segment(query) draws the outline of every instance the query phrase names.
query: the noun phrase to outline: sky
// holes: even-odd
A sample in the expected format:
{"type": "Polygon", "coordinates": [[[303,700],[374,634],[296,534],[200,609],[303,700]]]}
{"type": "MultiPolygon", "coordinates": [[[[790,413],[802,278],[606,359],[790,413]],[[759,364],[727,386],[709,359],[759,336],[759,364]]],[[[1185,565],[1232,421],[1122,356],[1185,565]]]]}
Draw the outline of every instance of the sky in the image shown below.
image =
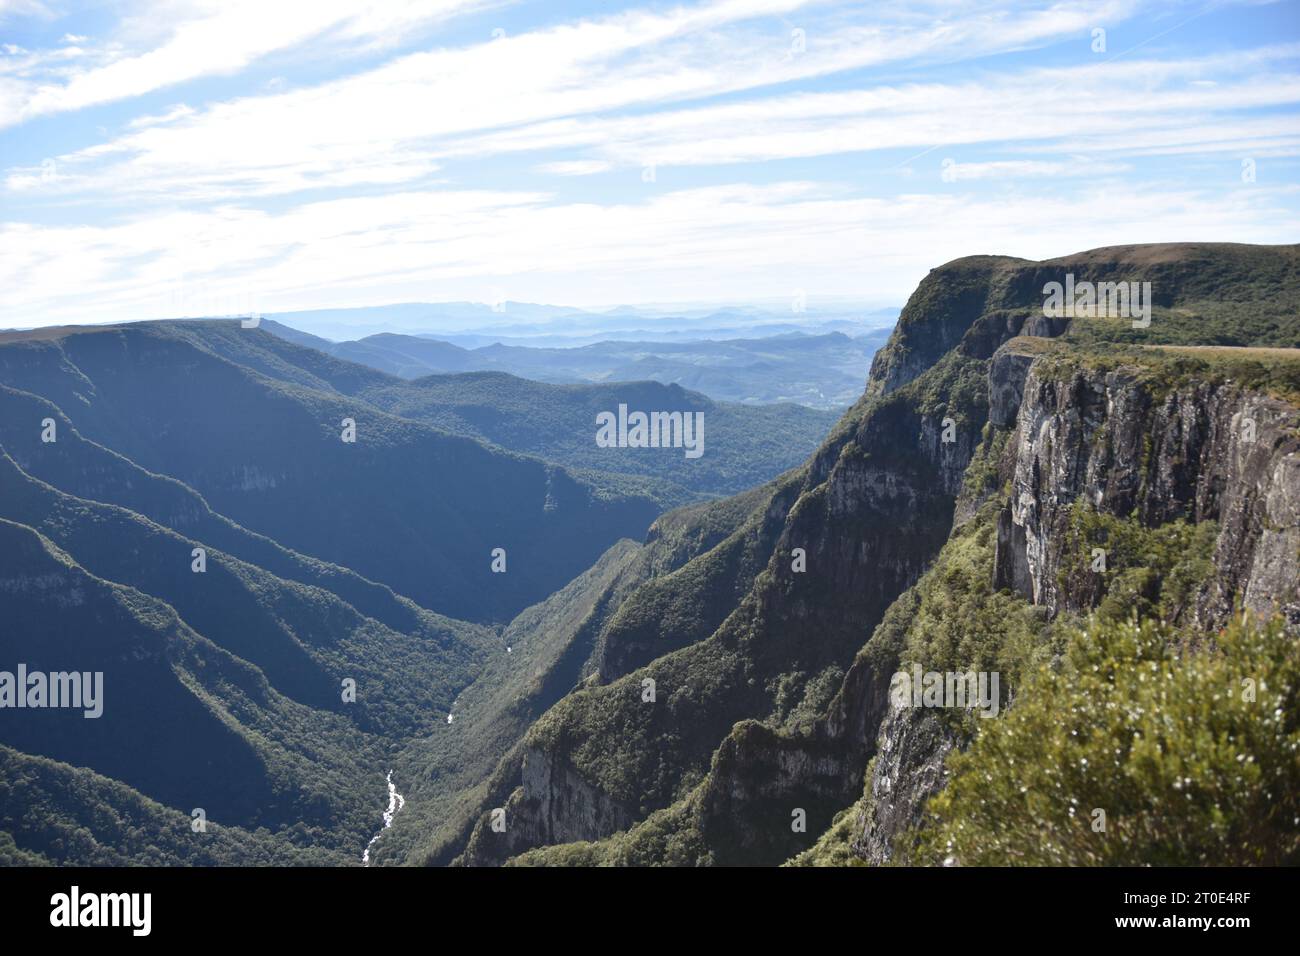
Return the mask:
{"type": "Polygon", "coordinates": [[[1104,245],[1180,240],[1296,243],[1300,234],[1300,0],[1285,2],[827,2],[710,0],[697,3],[513,3],[502,0],[186,0],[67,3],[56,0],[0,0],[0,328],[443,301],[547,303],[592,308],[655,302],[719,303],[852,301],[900,305],[929,269],[965,254],[1006,254],[1039,260],[1104,245]]]}

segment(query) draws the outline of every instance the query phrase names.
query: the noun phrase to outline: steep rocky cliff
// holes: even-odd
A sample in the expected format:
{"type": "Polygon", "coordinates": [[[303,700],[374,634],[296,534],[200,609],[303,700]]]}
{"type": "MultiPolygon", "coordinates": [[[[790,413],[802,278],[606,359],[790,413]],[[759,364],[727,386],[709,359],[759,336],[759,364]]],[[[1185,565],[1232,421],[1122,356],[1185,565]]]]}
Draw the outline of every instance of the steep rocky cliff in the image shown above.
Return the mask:
{"type": "Polygon", "coordinates": [[[1103,367],[1082,367],[1060,360],[1029,369],[1010,455],[1013,474],[1011,493],[999,527],[998,585],[1013,588],[1052,613],[1090,607],[1098,601],[1105,577],[1070,575],[1064,561],[1072,543],[1071,516],[1078,503],[1107,514],[1134,518],[1148,528],[1177,520],[1217,522],[1221,529],[1213,548],[1214,575],[1190,608],[1206,626],[1220,625],[1237,602],[1256,612],[1280,608],[1299,615],[1295,601],[1300,572],[1300,415],[1294,405],[1217,376],[1212,368],[1175,387],[1149,378],[1150,371],[1135,359],[1131,365],[1118,358],[1103,367]]]}
{"type": "MultiPolygon", "coordinates": [[[[865,636],[893,600],[921,574],[946,537],[961,476],[985,416],[982,362],[955,355],[931,376],[851,412],[805,469],[787,476],[755,510],[736,540],[726,541],[681,568],[695,581],[668,592],[652,581],[630,599],[647,632],[683,633],[659,619],[721,620],[716,629],[694,631],[689,642],[608,683],[585,687],[561,702],[529,733],[527,758],[505,812],[515,829],[494,833],[486,806],[465,861],[496,863],[531,846],[609,836],[687,796],[730,751],[716,753],[738,721],[757,720],[782,725],[810,722],[829,700],[865,636]],[[746,580],[756,554],[762,554],[761,571],[746,580]],[[743,561],[730,558],[731,552],[751,555],[743,561]]],[[[837,771],[834,791],[808,810],[808,833],[824,827],[843,793],[837,771]]],[[[700,795],[705,811],[726,797],[714,789],[700,795]]],[[[749,855],[741,833],[737,853],[749,855]]]]}
{"type": "Polygon", "coordinates": [[[1191,245],[1117,248],[1041,263],[997,257],[967,258],[932,271],[909,302],[888,346],[878,354],[867,391],[804,469],[790,474],[753,510],[744,542],[724,543],[633,595],[640,639],[609,645],[597,681],[560,702],[528,735],[526,758],[514,773],[505,832],[491,831],[486,805],[463,859],[471,863],[741,863],[818,862],[830,855],[881,864],[894,858],[946,777],[945,759],[976,733],[978,718],[892,704],[888,686],[899,667],[1003,673],[1000,707],[1012,706],[1020,677],[1058,655],[1061,623],[1110,602],[1206,627],[1222,623],[1236,605],[1296,615],[1300,521],[1297,377],[1293,350],[1252,346],[1298,345],[1296,248],[1191,245]],[[1097,281],[1156,280],[1152,326],[1043,317],[1043,285],[1070,273],[1097,281]],[[1227,341],[1238,347],[1191,351],[1183,346],[1227,341]]]}
{"type": "MultiPolygon", "coordinates": [[[[996,471],[1010,479],[997,497],[993,587],[1043,611],[1042,641],[1052,619],[1089,612],[1112,597],[1133,608],[1149,601],[1169,618],[1184,620],[1208,631],[1223,626],[1235,608],[1282,615],[1300,624],[1300,408],[1263,390],[1244,387],[1212,362],[1171,370],[1166,356],[1118,355],[1102,361],[1075,353],[1066,343],[1049,350],[1027,348],[1016,340],[995,358],[991,372],[993,440],[999,423],[1009,429],[996,471]],[[1144,553],[1141,545],[1159,546],[1161,532],[1197,545],[1175,565],[1166,554],[1144,553]]],[[[868,862],[891,860],[897,838],[919,823],[923,802],[943,785],[942,758],[967,738],[925,710],[890,708],[876,736],[876,758],[867,782],[869,796],[857,838],[857,849],[868,862]]]]}

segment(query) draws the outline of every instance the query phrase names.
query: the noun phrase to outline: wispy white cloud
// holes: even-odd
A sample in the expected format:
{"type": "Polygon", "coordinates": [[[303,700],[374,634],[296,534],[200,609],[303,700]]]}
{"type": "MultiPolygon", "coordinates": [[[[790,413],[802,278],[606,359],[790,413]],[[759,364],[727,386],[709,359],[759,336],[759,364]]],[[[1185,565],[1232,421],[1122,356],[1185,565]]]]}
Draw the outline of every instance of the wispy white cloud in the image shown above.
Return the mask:
{"type": "MultiPolygon", "coordinates": [[[[590,21],[471,46],[404,56],[376,70],[303,90],[243,98],[149,120],[107,144],[59,158],[59,191],[99,191],[106,195],[149,193],[218,199],[364,182],[368,170],[375,183],[413,182],[448,159],[559,149],[589,153],[541,165],[550,174],[574,175],[612,167],[717,165],[905,148],[931,149],[1012,142],[1074,154],[1166,149],[1171,155],[1202,143],[1211,152],[1231,143],[1285,150],[1299,129],[1294,117],[1244,118],[1242,111],[1300,102],[1300,73],[1285,71],[1300,55],[1295,43],[1198,59],[1120,61],[1066,68],[1026,69],[963,82],[879,86],[836,92],[754,95],[737,102],[673,108],[682,97],[760,89],[775,80],[839,72],[863,61],[904,55],[888,45],[861,45],[858,26],[823,40],[830,53],[782,58],[784,35],[758,40],[743,29],[727,33],[727,52],[717,52],[718,36],[695,36],[688,28],[700,20],[712,27],[752,8],[722,6],[590,21]],[[659,46],[667,36],[687,46],[666,57],[659,46]],[[1259,127],[1268,123],[1282,142],[1262,143],[1259,127]],[[627,110],[656,103],[658,111],[627,110]]],[[[947,44],[972,32],[954,26],[946,31],[926,30],[926,41],[947,44]]],[[[29,188],[39,182],[30,168],[9,171],[9,188],[29,188]]],[[[908,55],[931,45],[901,33],[894,39],[908,55]]],[[[1020,32],[998,42],[1023,41],[1020,32]]]]}
{"type": "MultiPolygon", "coordinates": [[[[164,37],[147,49],[136,52],[119,43],[100,51],[103,62],[66,74],[54,83],[37,68],[48,53],[17,78],[12,78],[10,94],[0,102],[0,127],[16,124],[30,118],[130,98],[203,76],[234,73],[272,52],[294,48],[311,39],[329,36],[340,39],[379,41],[419,24],[432,22],[484,5],[483,0],[375,0],[360,7],[349,0],[313,0],[309,3],[269,4],[260,0],[197,0],[189,3],[161,3],[145,5],[131,17],[136,29],[165,22],[173,25],[164,37]]],[[[68,33],[63,38],[75,48],[87,38],[68,33]]]]}
{"type": "Polygon", "coordinates": [[[613,163],[602,160],[577,160],[573,161],[559,161],[541,164],[538,169],[545,173],[564,176],[583,176],[597,174],[608,171],[613,168],[613,163]]]}
{"type": "MultiPolygon", "coordinates": [[[[1281,158],[1300,154],[1300,44],[1280,42],[1192,57],[1155,44],[1101,60],[1082,55],[1049,67],[1022,52],[1061,40],[1087,47],[1091,26],[1121,24],[1164,0],[1065,0],[1043,4],[882,4],[869,10],[801,0],[707,0],[556,22],[383,56],[376,65],[308,83],[286,66],[287,83],[249,83],[241,96],[180,102],[127,114],[113,131],[41,161],[10,165],[0,184],[11,207],[0,224],[0,325],[130,318],[173,314],[374,303],[378,301],[498,297],[592,304],[642,300],[787,297],[796,287],[812,294],[903,298],[927,268],[977,251],[1040,257],[1122,242],[1209,239],[1282,242],[1293,239],[1297,192],[1264,175],[1248,187],[1235,176],[1241,156],[1281,158]],[[1143,176],[1153,157],[1190,157],[1224,171],[1212,189],[1173,175],[1143,176]]],[[[0,116],[50,115],[245,66],[272,53],[323,44],[372,49],[445,16],[478,8],[470,0],[354,6],[326,0],[300,20],[243,37],[259,7],[185,2],[183,23],[161,30],[136,16],[117,31],[119,48],[78,36],[78,57],[43,51],[0,62],[0,116]],[[186,55],[198,39],[229,38],[231,48],[186,55]],[[56,76],[37,97],[32,76],[56,76]]]]}
{"type": "Polygon", "coordinates": [[[800,288],[823,296],[864,292],[900,301],[931,266],[973,252],[1043,257],[1118,242],[1188,240],[1284,242],[1294,237],[1287,192],[1254,187],[1208,193],[1126,186],[1068,196],[993,197],[964,192],[903,194],[889,199],[862,198],[803,181],[757,186],[725,186],[656,193],[638,202],[610,204],[559,202],[544,193],[475,191],[406,193],[323,201],[277,213],[232,207],[202,213],[177,211],[111,226],[40,228],[12,224],[0,230],[0,284],[10,291],[0,312],[0,325],[235,312],[251,306],[265,310],[400,300],[488,299],[496,289],[515,300],[568,301],[578,304],[719,298],[719,290],[745,290],[747,298],[783,297],[800,288]]]}
{"type": "MultiPolygon", "coordinates": [[[[396,164],[376,157],[406,154],[399,166],[414,174],[423,170],[417,155],[430,156],[429,141],[443,135],[579,112],[652,101],[672,93],[719,89],[709,70],[662,62],[657,54],[640,64],[614,68],[611,62],[652,45],[759,15],[792,10],[804,0],[772,0],[744,4],[729,0],[656,14],[634,12],[488,41],[465,48],[436,50],[400,57],[374,70],[308,88],[241,98],[130,132],[108,144],[58,157],[61,190],[119,188],[132,192],[153,190],[223,198],[245,187],[253,194],[315,186],[313,174],[331,181],[356,182],[359,171],[374,169],[378,182],[393,182],[396,164]],[[79,169],[87,159],[99,161],[121,157],[116,169],[83,174],[79,169]]],[[[30,171],[13,170],[8,178],[11,188],[31,185],[30,171]]],[[[71,84],[50,95],[67,96],[71,84]]]]}
{"type": "Polygon", "coordinates": [[[37,0],[0,0],[0,21],[16,16],[38,16],[47,18],[53,15],[47,5],[37,0]]]}
{"type": "Polygon", "coordinates": [[[1209,120],[1218,125],[1217,141],[1254,137],[1253,128],[1270,124],[1275,133],[1300,132],[1296,117],[1242,118],[1246,110],[1300,103],[1300,72],[1260,72],[1263,67],[1295,64],[1300,46],[1288,45],[1243,54],[1177,62],[1135,60],[1096,67],[1021,70],[974,81],[887,86],[833,93],[801,93],[630,117],[573,118],[523,126],[464,140],[450,149],[468,154],[584,147],[620,165],[692,165],[751,162],[893,149],[1007,142],[1036,143],[1060,139],[1062,151],[1081,152],[1085,143],[1106,151],[1132,148],[1135,133],[1160,138],[1172,149],[1204,140],[1209,120]],[[1212,69],[1224,78],[1211,87],[1191,82],[1212,69]]]}
{"type": "MultiPolygon", "coordinates": [[[[632,12],[548,28],[464,47],[406,55],[373,70],[305,89],[222,102],[176,122],[127,133],[94,158],[120,155],[120,168],[99,177],[64,176],[63,188],[103,188],[115,178],[127,189],[184,190],[197,196],[206,185],[219,197],[246,180],[262,191],[278,180],[288,189],[302,188],[302,176],[263,172],[323,163],[353,166],[361,154],[393,150],[436,157],[445,153],[533,149],[564,145],[592,147],[602,154],[581,159],[641,164],[742,161],[771,158],[771,143],[788,155],[816,155],[830,141],[889,142],[861,126],[862,113],[877,110],[886,123],[891,90],[844,96],[767,98],[738,105],[663,113],[662,108],[680,101],[747,91],[930,55],[980,56],[1075,31],[1100,16],[1121,17],[1128,7],[1115,2],[1062,4],[1013,16],[1011,7],[938,19],[896,12],[881,25],[839,21],[802,36],[802,48],[793,48],[787,32],[753,20],[800,12],[804,0],[724,1],[654,13],[632,12]],[[653,104],[662,112],[619,117],[618,112],[653,104]],[[500,130],[457,145],[448,140],[500,130]],[[803,146],[780,147],[795,136],[803,146]],[[839,129],[846,124],[859,124],[856,132],[839,129]]],[[[951,114],[950,98],[963,90],[917,90],[931,113],[926,124],[942,125],[951,114]]],[[[60,157],[60,165],[76,167],[85,154],[60,157]]],[[[388,165],[378,165],[386,182],[388,165]]]]}
{"type": "Polygon", "coordinates": [[[1011,160],[963,163],[945,159],[941,164],[941,169],[949,181],[958,181],[1000,179],[1020,179],[1038,177],[1066,177],[1115,175],[1133,168],[1128,164],[1077,159],[1062,162],[1027,160],[1011,160]]]}

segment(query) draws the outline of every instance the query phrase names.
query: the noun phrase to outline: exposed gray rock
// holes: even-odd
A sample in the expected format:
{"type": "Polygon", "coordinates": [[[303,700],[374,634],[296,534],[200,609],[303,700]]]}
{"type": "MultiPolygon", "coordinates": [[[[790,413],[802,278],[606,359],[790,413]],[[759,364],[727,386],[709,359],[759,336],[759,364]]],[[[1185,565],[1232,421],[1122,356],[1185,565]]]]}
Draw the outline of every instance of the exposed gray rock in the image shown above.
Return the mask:
{"type": "Polygon", "coordinates": [[[524,752],[520,784],[501,808],[490,809],[476,825],[460,862],[466,865],[496,865],[535,846],[603,838],[625,829],[636,821],[632,812],[586,781],[569,766],[562,753],[530,746],[524,752]],[[498,819],[498,829],[493,827],[493,810],[505,811],[498,819]]]}
{"type": "Polygon", "coordinates": [[[877,865],[891,862],[896,840],[906,831],[920,823],[925,801],[943,787],[946,777],[944,763],[956,744],[955,737],[934,711],[911,707],[892,707],[880,728],[876,755],[868,783],[870,798],[864,830],[853,848],[868,862],[877,865]]]}
{"type": "Polygon", "coordinates": [[[1034,358],[1034,353],[1005,346],[996,352],[991,361],[989,376],[990,423],[999,428],[1011,428],[1015,425],[1023,393],[1024,385],[1034,358]]]}
{"type": "Polygon", "coordinates": [[[998,528],[998,585],[1012,588],[1053,613],[1090,607],[1096,594],[1086,588],[1062,588],[1058,579],[1071,506],[1081,499],[1103,513],[1137,518],[1148,527],[1174,520],[1218,521],[1221,529],[1214,551],[1215,573],[1196,603],[1196,619],[1207,626],[1223,622],[1237,601],[1261,613],[1296,602],[1300,582],[1300,411],[1280,400],[1227,383],[1198,382],[1158,395],[1131,370],[1077,370],[1067,380],[1041,374],[1030,370],[1013,445],[1015,458],[1013,486],[1007,516],[998,528]]]}
{"type": "MultiPolygon", "coordinates": [[[[1300,410],[1280,400],[1227,383],[1195,382],[1160,395],[1133,370],[1076,370],[1061,378],[1006,347],[990,365],[990,421],[1016,425],[1001,469],[1013,476],[1011,495],[997,522],[994,585],[1011,588],[1052,613],[1090,608],[1098,593],[1085,589],[1064,590],[1056,583],[1067,536],[1068,508],[1081,498],[1108,514],[1138,517],[1148,527],[1181,518],[1219,521],[1213,572],[1190,613],[1201,626],[1222,625],[1236,603],[1259,612],[1279,610],[1300,625],[1300,410]]],[[[879,724],[869,785],[869,810],[855,850],[873,864],[890,862],[898,836],[920,821],[925,802],[944,785],[943,762],[958,742],[952,732],[930,712],[894,707],[879,724]]]]}

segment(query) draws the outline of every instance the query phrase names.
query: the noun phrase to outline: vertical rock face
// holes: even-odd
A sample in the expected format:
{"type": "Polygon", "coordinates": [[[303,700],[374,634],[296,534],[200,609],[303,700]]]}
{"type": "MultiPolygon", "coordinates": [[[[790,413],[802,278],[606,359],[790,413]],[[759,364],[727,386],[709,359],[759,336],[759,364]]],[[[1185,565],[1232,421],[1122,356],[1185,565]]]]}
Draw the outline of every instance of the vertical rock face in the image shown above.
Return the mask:
{"type": "Polygon", "coordinates": [[[957,744],[953,734],[932,711],[903,707],[892,707],[880,728],[877,749],[868,784],[869,799],[860,840],[855,843],[855,850],[869,863],[876,865],[887,863],[892,858],[896,840],[910,829],[920,823],[925,800],[943,787],[945,780],[944,761],[957,744]]]}
{"type": "Polygon", "coordinates": [[[554,842],[566,842],[611,834],[630,826],[634,819],[631,812],[574,773],[566,761],[554,759],[554,755],[535,748],[530,748],[525,752],[522,776],[523,795],[537,801],[534,816],[544,823],[544,830],[554,842]]]}
{"type": "Polygon", "coordinates": [[[1223,622],[1237,600],[1254,611],[1286,610],[1296,603],[1300,563],[1300,412],[1280,400],[1227,383],[1194,383],[1160,394],[1129,370],[1102,371],[1081,369],[1066,375],[1030,371],[1015,433],[1012,493],[998,536],[998,585],[1014,589],[1053,614],[1090,607],[1092,593],[1061,582],[1062,553],[1068,542],[1069,509],[1080,499],[1102,513],[1134,518],[1152,528],[1177,519],[1220,522],[1214,554],[1215,574],[1196,602],[1197,619],[1208,626],[1223,622]]]}
{"type": "Polygon", "coordinates": [[[1025,383],[1034,358],[1034,352],[1021,347],[1012,347],[1012,342],[996,352],[991,361],[989,375],[989,395],[990,407],[989,420],[995,427],[1004,429],[1014,427],[1022,400],[1025,383]]]}
{"type": "MultiPolygon", "coordinates": [[[[867,396],[882,396],[893,392],[917,378],[963,341],[976,323],[992,309],[1005,305],[1007,293],[1006,276],[1009,268],[1022,261],[1007,257],[975,256],[957,260],[929,273],[909,299],[885,348],[879,350],[873,360],[867,388],[867,396]]],[[[1021,317],[979,358],[986,357],[1003,340],[1019,332],[1021,317]]],[[[994,326],[1005,316],[999,315],[988,326],[994,326]]]]}
{"type": "Polygon", "coordinates": [[[536,846],[604,838],[629,827],[637,820],[632,811],[589,783],[574,771],[565,754],[537,747],[526,747],[523,753],[519,784],[501,807],[492,807],[474,827],[464,852],[457,862],[467,866],[497,865],[536,846]]]}
{"type": "MultiPolygon", "coordinates": [[[[994,587],[1011,589],[1052,614],[1091,609],[1099,594],[1060,575],[1070,540],[1070,507],[1079,500],[1110,516],[1136,518],[1145,528],[1180,519],[1218,522],[1212,570],[1188,612],[1202,627],[1222,625],[1237,604],[1259,612],[1282,611],[1293,624],[1300,624],[1300,410],[1285,402],[1226,382],[1201,381],[1164,390],[1141,379],[1137,369],[1100,370],[1037,364],[1008,347],[990,365],[990,422],[1014,428],[1000,470],[1012,475],[1011,492],[997,522],[994,587]]],[[[933,714],[910,708],[893,708],[878,726],[865,820],[854,849],[870,864],[890,861],[896,838],[920,821],[925,801],[944,785],[943,762],[959,741],[933,714]]]]}

